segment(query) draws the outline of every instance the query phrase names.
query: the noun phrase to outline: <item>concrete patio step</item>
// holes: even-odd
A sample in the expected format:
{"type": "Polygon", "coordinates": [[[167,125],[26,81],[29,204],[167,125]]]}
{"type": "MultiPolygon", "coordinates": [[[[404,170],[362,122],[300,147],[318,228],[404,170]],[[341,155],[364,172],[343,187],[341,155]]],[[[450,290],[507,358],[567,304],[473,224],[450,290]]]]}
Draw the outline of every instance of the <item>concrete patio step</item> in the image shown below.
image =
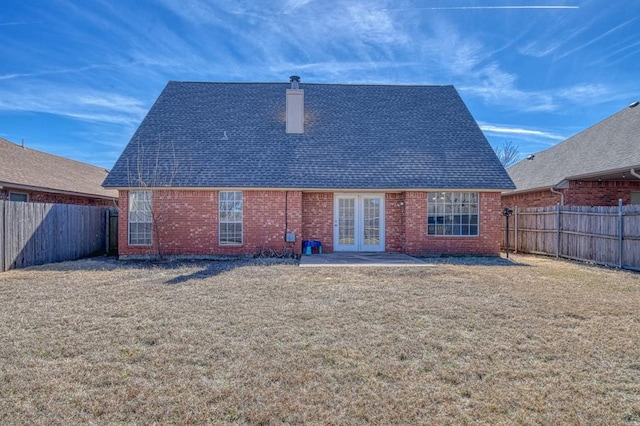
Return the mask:
{"type": "Polygon", "coordinates": [[[393,253],[365,252],[335,252],[333,253],[314,254],[309,256],[303,255],[300,260],[300,267],[318,267],[373,266],[395,267],[418,266],[434,266],[431,264],[427,263],[420,259],[405,254],[393,253]]]}

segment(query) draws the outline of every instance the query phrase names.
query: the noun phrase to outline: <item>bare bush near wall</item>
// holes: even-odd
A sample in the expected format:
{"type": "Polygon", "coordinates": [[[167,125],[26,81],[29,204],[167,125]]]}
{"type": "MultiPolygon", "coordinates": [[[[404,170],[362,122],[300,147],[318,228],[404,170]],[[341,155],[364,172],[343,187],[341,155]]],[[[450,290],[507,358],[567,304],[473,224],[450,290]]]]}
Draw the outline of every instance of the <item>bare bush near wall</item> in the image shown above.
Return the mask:
{"type": "MultiPolygon", "coordinates": [[[[522,209],[514,208],[514,214],[510,219],[510,228],[509,243],[511,251],[526,253],[550,255],[629,269],[640,270],[640,205],[616,206],[554,206],[522,209]]],[[[503,219],[502,247],[505,248],[505,224],[503,219]]]]}
{"type": "MultiPolygon", "coordinates": [[[[163,260],[167,248],[166,233],[169,222],[168,218],[170,201],[176,196],[174,191],[170,191],[179,169],[174,145],[172,143],[168,158],[163,158],[163,153],[160,152],[161,140],[145,142],[138,138],[136,146],[136,159],[134,164],[128,164],[129,185],[132,189],[147,190],[153,191],[151,204],[147,207],[152,220],[152,245],[159,260],[163,260]],[[168,190],[157,190],[164,187],[168,190]]],[[[129,212],[120,212],[125,215],[129,212]]]]}
{"type": "Polygon", "coordinates": [[[79,259],[104,252],[106,245],[106,213],[107,208],[75,205],[19,202],[0,200],[0,272],[11,269],[62,261],[79,259]]]}

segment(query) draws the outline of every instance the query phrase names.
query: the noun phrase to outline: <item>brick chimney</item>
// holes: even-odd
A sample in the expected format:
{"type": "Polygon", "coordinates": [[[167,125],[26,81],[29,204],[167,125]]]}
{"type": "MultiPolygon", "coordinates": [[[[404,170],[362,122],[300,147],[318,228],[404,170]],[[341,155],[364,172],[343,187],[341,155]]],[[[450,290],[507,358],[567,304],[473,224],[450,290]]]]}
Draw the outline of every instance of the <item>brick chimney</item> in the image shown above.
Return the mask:
{"type": "Polygon", "coordinates": [[[300,80],[300,76],[291,76],[290,78],[291,88],[286,90],[286,133],[296,134],[300,134],[304,133],[304,90],[299,88],[300,80]]]}

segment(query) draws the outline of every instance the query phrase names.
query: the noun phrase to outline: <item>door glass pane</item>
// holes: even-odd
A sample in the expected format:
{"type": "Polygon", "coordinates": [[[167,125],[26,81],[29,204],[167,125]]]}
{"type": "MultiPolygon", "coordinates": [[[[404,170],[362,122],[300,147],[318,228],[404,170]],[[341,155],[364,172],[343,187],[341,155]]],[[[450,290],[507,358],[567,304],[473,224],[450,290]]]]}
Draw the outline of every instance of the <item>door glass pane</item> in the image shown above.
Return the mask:
{"type": "Polygon", "coordinates": [[[355,198],[345,199],[342,198],[338,200],[339,206],[339,221],[338,226],[339,234],[338,236],[339,244],[344,245],[351,245],[355,244],[355,198]]]}
{"type": "Polygon", "coordinates": [[[380,198],[364,198],[363,203],[363,222],[364,230],[363,228],[364,245],[376,245],[380,244],[380,198]]]}

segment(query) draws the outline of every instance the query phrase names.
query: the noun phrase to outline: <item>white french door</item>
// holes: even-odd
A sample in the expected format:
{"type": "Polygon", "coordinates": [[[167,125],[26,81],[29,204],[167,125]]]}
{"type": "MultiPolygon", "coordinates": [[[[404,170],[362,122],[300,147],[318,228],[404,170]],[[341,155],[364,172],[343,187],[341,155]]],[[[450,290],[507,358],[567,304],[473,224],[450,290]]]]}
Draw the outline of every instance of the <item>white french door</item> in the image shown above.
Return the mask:
{"type": "Polygon", "coordinates": [[[334,251],[384,251],[384,194],[334,194],[334,251]]]}

